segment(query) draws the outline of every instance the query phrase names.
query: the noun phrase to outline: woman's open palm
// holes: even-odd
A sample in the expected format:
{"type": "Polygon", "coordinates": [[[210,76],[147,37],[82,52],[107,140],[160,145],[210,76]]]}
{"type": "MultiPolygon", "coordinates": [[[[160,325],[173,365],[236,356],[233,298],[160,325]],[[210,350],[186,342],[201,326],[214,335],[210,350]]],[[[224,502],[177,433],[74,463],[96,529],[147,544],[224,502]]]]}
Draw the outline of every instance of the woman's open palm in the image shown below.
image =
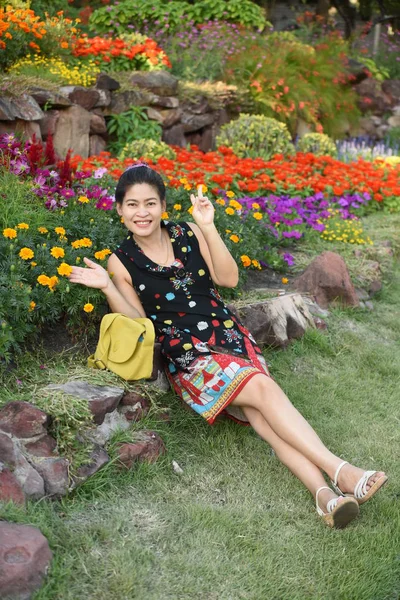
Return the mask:
{"type": "Polygon", "coordinates": [[[97,289],[105,289],[110,281],[109,273],[101,266],[85,257],[84,261],[87,267],[78,267],[76,266],[72,267],[72,271],[68,281],[74,283],[78,283],[85,286],[97,289]]]}
{"type": "Polygon", "coordinates": [[[211,225],[214,220],[214,207],[211,202],[208,198],[203,196],[201,184],[198,188],[198,192],[197,196],[193,194],[189,195],[191,200],[193,208],[192,215],[194,220],[198,226],[207,225],[211,225]]]}

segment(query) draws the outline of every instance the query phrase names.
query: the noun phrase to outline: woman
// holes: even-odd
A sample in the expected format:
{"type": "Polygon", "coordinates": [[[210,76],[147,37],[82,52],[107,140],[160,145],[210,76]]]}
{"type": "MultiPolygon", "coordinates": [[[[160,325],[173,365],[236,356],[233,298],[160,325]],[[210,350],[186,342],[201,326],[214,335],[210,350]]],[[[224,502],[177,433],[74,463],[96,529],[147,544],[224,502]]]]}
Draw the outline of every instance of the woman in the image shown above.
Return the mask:
{"type": "Polygon", "coordinates": [[[271,445],[279,459],[298,477],[314,496],[318,513],[330,527],[344,527],[359,514],[359,505],[370,499],[388,479],[383,472],[369,471],[365,472],[332,454],[270,376],[264,359],[254,339],[226,306],[214,286],[234,287],[238,281],[238,267],[215,228],[213,204],[202,194],[200,186],[197,196],[191,195],[193,223],[171,223],[162,221],[162,213],[166,210],[165,187],[159,174],[141,162],[126,170],[117,184],[116,193],[117,210],[129,232],[126,238],[110,257],[107,270],[85,258],[86,268],[74,267],[69,281],[102,290],[113,312],[120,312],[132,318],[145,317],[152,319],[166,360],[168,377],[178,395],[211,424],[222,412],[250,424],[261,437],[271,445]],[[329,476],[335,492],[326,485],[322,472],[329,476]]]}

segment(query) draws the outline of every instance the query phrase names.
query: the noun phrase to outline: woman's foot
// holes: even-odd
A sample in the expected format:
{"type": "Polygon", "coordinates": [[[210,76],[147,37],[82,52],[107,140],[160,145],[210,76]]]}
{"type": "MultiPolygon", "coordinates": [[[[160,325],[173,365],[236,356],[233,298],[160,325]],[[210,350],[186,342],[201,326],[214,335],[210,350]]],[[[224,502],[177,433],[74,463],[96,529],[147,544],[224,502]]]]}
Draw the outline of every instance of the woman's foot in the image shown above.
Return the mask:
{"type": "Polygon", "coordinates": [[[343,528],[349,524],[354,519],[358,516],[359,512],[358,504],[354,498],[339,496],[328,487],[323,486],[317,490],[316,499],[317,512],[323,519],[328,526],[336,528],[343,528]]]}
{"type": "Polygon", "coordinates": [[[355,496],[360,505],[372,497],[387,481],[387,477],[383,471],[365,471],[346,462],[340,466],[338,466],[339,471],[337,474],[336,484],[339,490],[344,494],[349,494],[355,496]]]}

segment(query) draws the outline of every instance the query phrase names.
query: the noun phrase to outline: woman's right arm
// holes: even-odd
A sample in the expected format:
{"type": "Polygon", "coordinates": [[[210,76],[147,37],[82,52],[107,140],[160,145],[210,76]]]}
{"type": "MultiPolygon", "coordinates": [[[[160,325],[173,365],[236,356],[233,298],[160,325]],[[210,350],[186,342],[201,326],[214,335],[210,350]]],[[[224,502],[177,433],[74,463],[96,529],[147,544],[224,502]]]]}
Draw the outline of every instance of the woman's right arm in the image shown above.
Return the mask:
{"type": "Polygon", "coordinates": [[[108,262],[108,272],[102,267],[96,263],[86,258],[84,260],[87,268],[77,267],[73,267],[69,280],[73,283],[78,283],[93,288],[100,289],[105,295],[112,311],[122,313],[131,318],[146,317],[143,307],[131,283],[129,274],[123,265],[115,255],[111,255],[108,262]],[[112,273],[112,279],[109,277],[112,273]]]}

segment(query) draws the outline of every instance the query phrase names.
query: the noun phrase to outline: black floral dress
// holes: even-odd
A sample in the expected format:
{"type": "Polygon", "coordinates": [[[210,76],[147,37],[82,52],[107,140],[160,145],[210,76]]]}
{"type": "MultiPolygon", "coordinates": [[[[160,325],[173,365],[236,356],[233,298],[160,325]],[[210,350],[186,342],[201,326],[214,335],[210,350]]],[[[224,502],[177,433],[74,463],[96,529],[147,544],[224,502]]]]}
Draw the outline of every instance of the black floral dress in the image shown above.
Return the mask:
{"type": "Polygon", "coordinates": [[[228,406],[252,376],[261,373],[269,375],[265,360],[253,337],[224,303],[211,278],[209,270],[201,254],[197,238],[187,223],[162,221],[162,227],[166,227],[172,243],[175,259],[171,266],[163,267],[155,263],[145,255],[136,243],[131,231],[115,252],[130,274],[133,286],[140,299],[147,316],[153,321],[166,363],[167,376],[176,392],[186,403],[211,424],[220,413],[224,411],[233,418],[242,422],[246,421],[241,410],[228,406]]]}

